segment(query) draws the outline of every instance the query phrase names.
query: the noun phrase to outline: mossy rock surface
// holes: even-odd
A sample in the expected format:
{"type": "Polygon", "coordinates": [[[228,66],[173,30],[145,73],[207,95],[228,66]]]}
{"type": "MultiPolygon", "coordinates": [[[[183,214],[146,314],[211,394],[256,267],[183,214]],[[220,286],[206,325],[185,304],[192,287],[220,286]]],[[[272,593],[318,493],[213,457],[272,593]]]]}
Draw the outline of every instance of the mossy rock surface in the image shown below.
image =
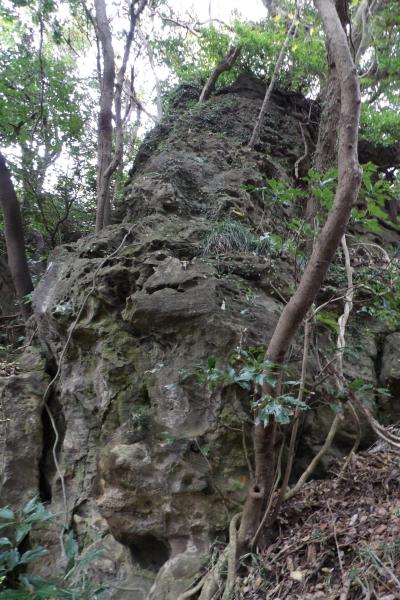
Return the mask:
{"type": "MultiPolygon", "coordinates": [[[[283,251],[262,254],[232,244],[228,253],[205,252],[205,239],[221,221],[236,221],[256,239],[266,232],[286,235],[292,208],[263,200],[257,191],[268,178],[279,178],[293,185],[295,161],[305,153],[298,113],[309,114],[309,102],[295,93],[274,92],[262,127],[259,145],[251,152],[246,146],[262,101],[264,86],[245,76],[202,105],[186,106],[194,96],[193,86],[177,98],[171,114],[147,136],[131,171],[124,202],[118,209],[115,223],[101,232],[55,250],[34,296],[33,307],[48,366],[56,367],[69,335],[70,339],[49,403],[57,418],[61,433],[57,453],[66,488],[70,520],[83,545],[96,544],[104,537],[108,551],[118,558],[97,562],[97,578],[142,590],[158,600],[175,600],[180,590],[185,588],[217,536],[223,536],[227,523],[246,493],[249,477],[243,443],[252,454],[250,398],[233,388],[211,390],[180,373],[205,364],[212,354],[223,366],[237,346],[266,346],[286,300],[295,286],[293,259],[283,251]]],[[[25,422],[27,413],[16,414],[16,430],[29,431],[33,449],[32,473],[25,480],[9,457],[6,467],[15,479],[12,500],[19,484],[19,497],[41,491],[55,512],[64,510],[59,478],[51,464],[51,433],[49,423],[43,420],[43,389],[49,377],[41,370],[18,375],[16,381],[6,382],[5,403],[12,406],[11,388],[23,398],[36,421],[25,422]]],[[[309,413],[302,442],[304,455],[322,444],[330,415],[309,413]]],[[[360,363],[372,382],[378,378],[372,350],[366,348],[360,363]]],[[[311,127],[305,131],[311,148],[316,134],[311,127]]],[[[390,366],[383,376],[396,382],[390,366]]],[[[45,568],[57,569],[57,558],[45,568]]],[[[126,598],[123,591],[116,592],[115,598],[126,598]]]]}

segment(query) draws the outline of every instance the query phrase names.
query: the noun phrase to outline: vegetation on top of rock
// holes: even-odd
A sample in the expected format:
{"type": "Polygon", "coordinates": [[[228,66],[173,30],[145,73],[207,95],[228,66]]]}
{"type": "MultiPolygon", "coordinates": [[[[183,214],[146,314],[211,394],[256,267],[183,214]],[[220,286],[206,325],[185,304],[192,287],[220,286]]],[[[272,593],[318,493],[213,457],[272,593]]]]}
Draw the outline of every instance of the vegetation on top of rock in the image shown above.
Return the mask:
{"type": "Polygon", "coordinates": [[[245,225],[238,221],[226,220],[219,223],[215,223],[203,243],[203,251],[204,255],[215,255],[224,254],[232,252],[245,253],[254,253],[261,256],[270,256],[283,250],[283,241],[275,234],[271,234],[264,232],[261,235],[257,236],[245,225]]]}

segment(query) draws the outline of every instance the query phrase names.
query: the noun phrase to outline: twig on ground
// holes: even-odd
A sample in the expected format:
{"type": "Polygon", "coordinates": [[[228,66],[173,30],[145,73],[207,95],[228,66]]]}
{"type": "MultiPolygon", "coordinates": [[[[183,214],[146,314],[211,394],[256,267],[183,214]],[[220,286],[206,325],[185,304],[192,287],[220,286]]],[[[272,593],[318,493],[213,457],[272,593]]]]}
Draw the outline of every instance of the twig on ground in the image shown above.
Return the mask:
{"type": "Polygon", "coordinates": [[[356,453],[358,449],[361,439],[361,429],[360,420],[356,410],[355,409],[353,403],[349,400],[348,404],[352,412],[354,419],[356,423],[357,431],[355,440],[353,446],[346,459],[339,473],[338,477],[339,481],[343,476],[348,467],[349,464],[352,458],[356,453]]]}
{"type": "Polygon", "coordinates": [[[331,519],[332,528],[338,559],[340,569],[343,588],[347,587],[346,586],[346,578],[343,566],[343,563],[340,549],[337,536],[337,532],[336,528],[335,519],[332,512],[330,504],[328,499],[327,504],[327,505],[331,519]]]}

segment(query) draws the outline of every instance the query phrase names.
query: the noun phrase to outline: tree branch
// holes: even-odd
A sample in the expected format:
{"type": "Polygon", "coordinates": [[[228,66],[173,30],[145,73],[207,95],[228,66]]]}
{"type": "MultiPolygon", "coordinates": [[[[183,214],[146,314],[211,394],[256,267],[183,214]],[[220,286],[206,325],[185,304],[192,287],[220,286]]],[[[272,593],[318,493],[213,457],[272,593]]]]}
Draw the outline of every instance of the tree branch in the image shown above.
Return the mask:
{"type": "Polygon", "coordinates": [[[203,102],[209,99],[210,95],[214,91],[215,85],[220,75],[224,72],[230,70],[236,61],[240,53],[241,49],[240,47],[231,47],[227,54],[219,64],[217,64],[203,88],[199,98],[199,102],[203,102]]]}

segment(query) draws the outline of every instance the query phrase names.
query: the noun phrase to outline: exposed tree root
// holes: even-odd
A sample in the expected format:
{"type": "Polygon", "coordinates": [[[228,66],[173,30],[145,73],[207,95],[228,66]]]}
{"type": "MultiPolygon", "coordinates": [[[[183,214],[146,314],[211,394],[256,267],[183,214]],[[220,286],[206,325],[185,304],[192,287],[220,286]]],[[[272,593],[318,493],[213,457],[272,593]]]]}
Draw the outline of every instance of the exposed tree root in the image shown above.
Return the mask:
{"type": "Polygon", "coordinates": [[[240,521],[241,513],[237,513],[231,520],[229,530],[229,543],[227,549],[227,558],[228,564],[227,575],[224,593],[223,592],[222,600],[229,600],[230,596],[234,589],[236,576],[237,554],[238,543],[237,542],[238,535],[237,526],[240,521]]]}
{"type": "Polygon", "coordinates": [[[222,592],[222,600],[229,600],[234,588],[236,576],[236,572],[238,545],[238,526],[240,522],[241,513],[237,513],[232,517],[229,527],[229,541],[227,546],[219,556],[217,562],[209,570],[200,581],[191,588],[178,596],[177,600],[186,600],[202,590],[198,600],[215,600],[221,597],[222,592]],[[226,572],[225,584],[224,582],[224,573],[226,572]]]}
{"type": "Polygon", "coordinates": [[[192,597],[193,596],[202,589],[208,576],[208,572],[207,574],[203,576],[198,583],[178,596],[177,600],[186,600],[192,597]]]}
{"type": "Polygon", "coordinates": [[[291,498],[300,491],[303,486],[308,480],[310,478],[316,467],[329,448],[331,447],[333,440],[338,428],[342,415],[336,414],[332,423],[329,432],[322,447],[303,473],[297,482],[287,493],[285,497],[285,501],[291,498]]]}
{"type": "Polygon", "coordinates": [[[347,457],[341,469],[339,475],[339,479],[343,476],[349,465],[352,458],[356,453],[358,449],[361,439],[361,429],[360,420],[356,410],[355,409],[353,404],[349,400],[348,404],[352,412],[354,419],[356,423],[357,429],[356,437],[352,448],[347,457]]]}

